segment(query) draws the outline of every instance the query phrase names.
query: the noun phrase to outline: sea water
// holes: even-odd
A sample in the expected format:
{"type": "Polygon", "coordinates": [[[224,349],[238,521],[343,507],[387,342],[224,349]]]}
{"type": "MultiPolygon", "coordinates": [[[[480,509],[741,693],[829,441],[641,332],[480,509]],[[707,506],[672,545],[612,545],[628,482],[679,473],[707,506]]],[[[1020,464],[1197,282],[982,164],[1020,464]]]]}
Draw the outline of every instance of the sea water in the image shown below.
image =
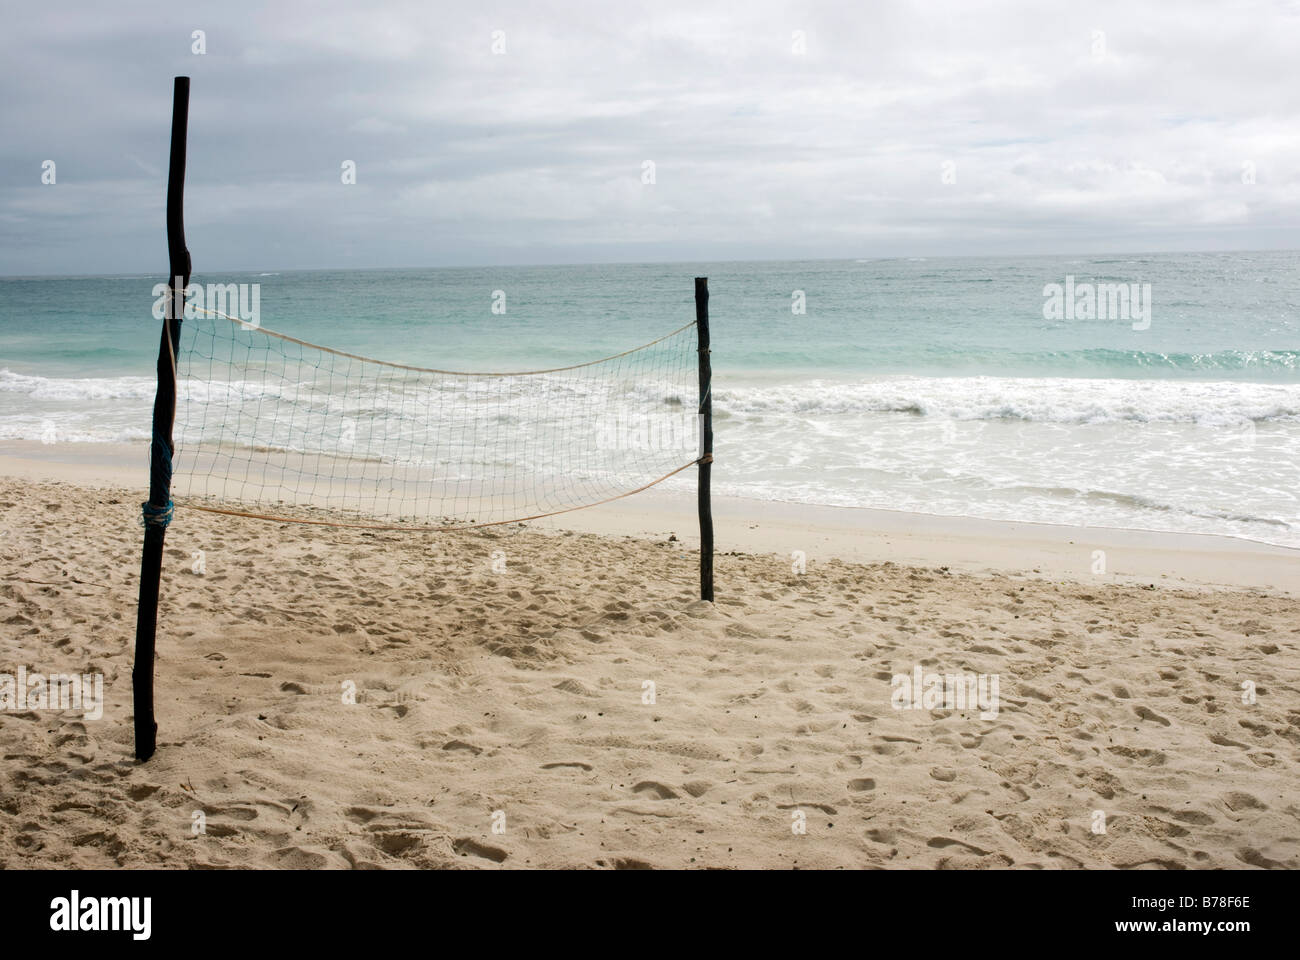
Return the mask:
{"type": "MultiPolygon", "coordinates": [[[[948,515],[1231,535],[1300,548],[1300,271],[1296,253],[1198,254],[706,263],[195,274],[194,283],[259,284],[261,326],[353,354],[439,369],[501,371],[547,368],[609,356],[667,333],[694,318],[693,277],[709,276],[715,429],[715,492],[754,498],[894,509],[948,515]],[[1050,307],[1054,284],[1075,292],[1117,283],[1146,293],[1144,317],[1079,305],[1065,314],[1050,307]]],[[[159,326],[151,313],[160,276],[0,278],[0,445],[12,440],[103,443],[148,439],[159,326]]]]}

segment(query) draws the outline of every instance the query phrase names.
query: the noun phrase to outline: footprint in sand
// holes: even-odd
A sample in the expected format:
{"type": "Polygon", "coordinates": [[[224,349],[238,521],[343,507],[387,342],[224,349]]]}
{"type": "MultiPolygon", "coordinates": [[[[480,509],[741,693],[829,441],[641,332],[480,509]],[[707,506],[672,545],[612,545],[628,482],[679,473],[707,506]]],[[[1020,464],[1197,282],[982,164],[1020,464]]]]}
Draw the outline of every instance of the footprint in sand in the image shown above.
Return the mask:
{"type": "Polygon", "coordinates": [[[1265,869],[1285,869],[1294,865],[1266,857],[1261,851],[1251,848],[1244,848],[1237,852],[1238,859],[1249,865],[1265,869]]]}
{"type": "Polygon", "coordinates": [[[399,830],[389,831],[382,831],[378,830],[373,833],[375,846],[384,853],[396,857],[401,857],[420,848],[423,842],[420,836],[399,830]]]}
{"type": "Polygon", "coordinates": [[[955,846],[963,847],[979,856],[987,856],[990,852],[953,838],[943,837],[933,837],[927,843],[928,847],[940,849],[955,846]]]}
{"type": "Polygon", "coordinates": [[[578,680],[573,678],[567,678],[553,685],[553,688],[559,690],[579,696],[591,698],[599,697],[599,694],[578,680]]]}
{"type": "Polygon", "coordinates": [[[1267,809],[1266,805],[1251,794],[1239,791],[1233,791],[1223,795],[1223,801],[1228,808],[1235,812],[1254,808],[1262,810],[1267,809]]]}
{"type": "Polygon", "coordinates": [[[385,811],[359,806],[354,806],[345,809],[344,814],[348,819],[359,824],[364,824],[379,817],[386,815],[385,811]]]}
{"type": "Polygon", "coordinates": [[[1156,713],[1147,707],[1143,706],[1134,707],[1135,712],[1140,719],[1148,720],[1159,723],[1164,726],[1170,726],[1171,722],[1166,718],[1156,713]]]}
{"type": "Polygon", "coordinates": [[[641,781],[632,788],[633,792],[656,799],[673,799],[680,798],[678,794],[666,785],[655,781],[641,781]]]}
{"type": "Polygon", "coordinates": [[[1149,766],[1157,766],[1165,764],[1168,756],[1161,751],[1147,748],[1140,749],[1119,745],[1106,748],[1108,752],[1133,760],[1139,760],[1149,766]]]}
{"type": "Polygon", "coordinates": [[[1204,826],[1213,823],[1215,819],[1212,815],[1201,811],[1193,810],[1175,812],[1172,815],[1173,819],[1186,823],[1198,826],[1204,826]]]}
{"type": "Polygon", "coordinates": [[[462,857],[474,856],[500,863],[506,860],[508,856],[508,852],[500,848],[481,843],[471,838],[460,838],[453,842],[453,850],[462,857]]]}
{"type": "Polygon", "coordinates": [[[804,803],[778,804],[777,809],[787,810],[790,809],[816,809],[828,814],[833,815],[837,814],[837,809],[828,803],[804,803]]]}
{"type": "Polygon", "coordinates": [[[1219,746],[1227,746],[1250,750],[1250,748],[1247,744],[1232,740],[1220,734],[1212,734],[1209,738],[1212,743],[1219,746]]]}

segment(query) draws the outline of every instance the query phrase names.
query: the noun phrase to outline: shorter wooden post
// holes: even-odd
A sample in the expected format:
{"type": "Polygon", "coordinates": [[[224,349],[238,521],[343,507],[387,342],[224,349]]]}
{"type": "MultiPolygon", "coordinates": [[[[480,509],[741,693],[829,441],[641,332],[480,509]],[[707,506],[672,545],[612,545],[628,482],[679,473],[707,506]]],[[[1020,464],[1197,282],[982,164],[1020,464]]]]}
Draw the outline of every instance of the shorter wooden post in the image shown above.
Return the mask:
{"type": "Polygon", "coordinates": [[[713,567],[714,541],[710,489],[713,443],[711,396],[711,365],[707,278],[697,277],[695,281],[695,293],[699,362],[699,415],[701,419],[702,445],[698,478],[698,509],[700,529],[700,572],[701,598],[710,602],[714,600],[713,567]]]}

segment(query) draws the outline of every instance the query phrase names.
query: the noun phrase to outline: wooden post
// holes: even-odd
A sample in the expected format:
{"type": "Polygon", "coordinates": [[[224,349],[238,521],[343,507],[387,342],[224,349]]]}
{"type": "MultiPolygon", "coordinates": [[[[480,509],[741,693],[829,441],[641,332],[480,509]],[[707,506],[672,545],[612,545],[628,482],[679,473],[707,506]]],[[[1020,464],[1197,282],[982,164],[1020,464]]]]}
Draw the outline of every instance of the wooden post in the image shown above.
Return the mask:
{"type": "Polygon", "coordinates": [[[695,293],[699,362],[699,414],[701,418],[702,444],[698,478],[698,509],[700,529],[700,571],[701,599],[712,602],[714,598],[713,573],[713,560],[714,542],[710,490],[713,443],[711,392],[711,368],[707,278],[697,277],[695,281],[695,293]]]}
{"type": "Polygon", "coordinates": [[[173,515],[170,494],[176,397],[176,372],[175,357],[183,317],[184,291],[191,277],[190,256],[185,243],[183,209],[189,91],[189,77],[175,77],[166,218],[168,243],[170,295],[161,334],[157,366],[157,389],[153,413],[149,498],[143,506],[145,527],[140,582],[135,653],[132,675],[134,716],[135,754],[140,761],[148,760],[155,752],[157,728],[154,712],[153,681],[159,585],[166,527],[173,515]]]}

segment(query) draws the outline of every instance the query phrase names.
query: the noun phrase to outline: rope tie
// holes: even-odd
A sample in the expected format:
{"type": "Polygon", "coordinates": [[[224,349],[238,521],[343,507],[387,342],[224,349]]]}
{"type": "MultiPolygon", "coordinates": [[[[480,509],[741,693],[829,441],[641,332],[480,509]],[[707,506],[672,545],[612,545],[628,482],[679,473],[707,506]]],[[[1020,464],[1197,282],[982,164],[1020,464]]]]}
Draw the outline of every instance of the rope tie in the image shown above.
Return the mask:
{"type": "Polygon", "coordinates": [[[164,506],[157,506],[148,502],[142,503],[142,525],[146,527],[153,526],[165,529],[173,519],[174,511],[174,503],[169,499],[164,506]]]}
{"type": "MultiPolygon", "coordinates": [[[[151,474],[151,491],[169,491],[173,474],[173,466],[171,452],[167,443],[161,435],[155,432],[152,439],[151,474]]],[[[142,525],[146,527],[153,526],[165,529],[173,518],[174,502],[169,498],[165,505],[158,506],[148,501],[142,504],[143,515],[142,525]]]]}

